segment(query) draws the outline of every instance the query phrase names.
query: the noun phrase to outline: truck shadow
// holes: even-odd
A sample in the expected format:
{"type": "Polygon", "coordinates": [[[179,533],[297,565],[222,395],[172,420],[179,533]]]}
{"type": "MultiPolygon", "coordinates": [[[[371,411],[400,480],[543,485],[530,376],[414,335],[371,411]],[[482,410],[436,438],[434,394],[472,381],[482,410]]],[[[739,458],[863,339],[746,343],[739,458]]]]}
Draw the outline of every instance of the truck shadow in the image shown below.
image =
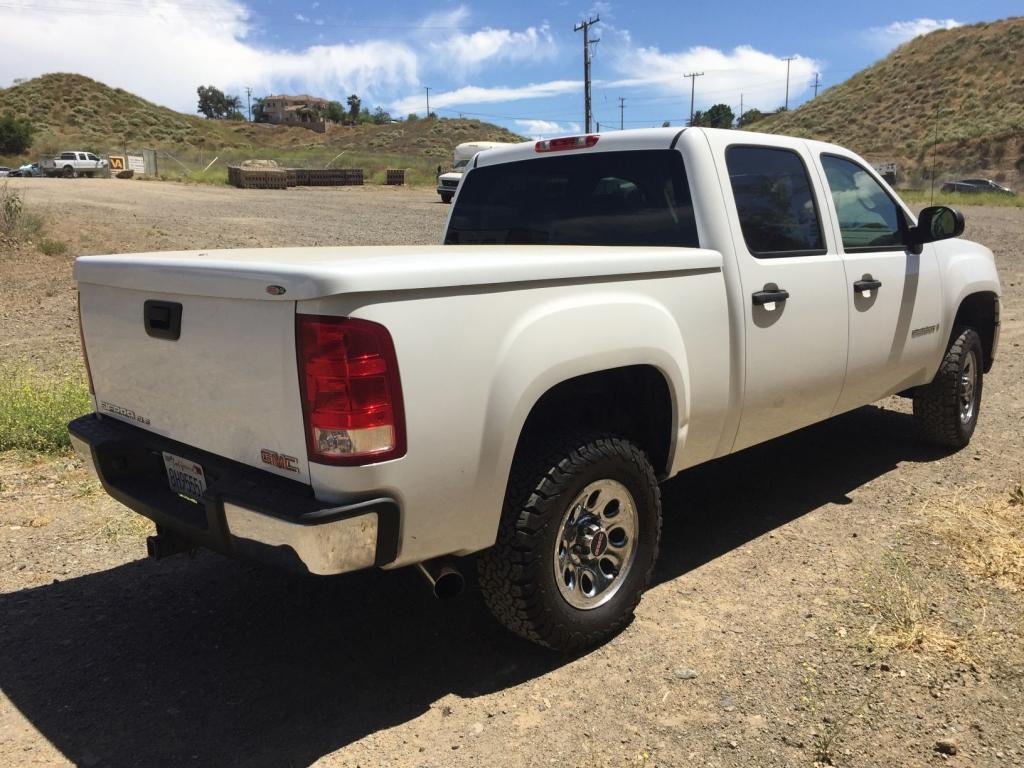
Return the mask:
{"type": "MultiPolygon", "coordinates": [[[[0,688],[31,723],[71,761],[83,766],[158,765],[305,765],[368,734],[418,717],[432,707],[460,706],[457,697],[470,698],[520,684],[571,661],[518,640],[495,625],[475,593],[451,603],[436,603],[413,570],[362,573],[331,580],[293,579],[205,553],[191,560],[181,557],[159,563],[141,560],[104,571],[0,596],[0,688]]],[[[665,486],[666,526],[658,582],[674,579],[776,527],[833,501],[904,462],[932,459],[914,442],[908,416],[867,408],[687,473],[665,486]]]]}

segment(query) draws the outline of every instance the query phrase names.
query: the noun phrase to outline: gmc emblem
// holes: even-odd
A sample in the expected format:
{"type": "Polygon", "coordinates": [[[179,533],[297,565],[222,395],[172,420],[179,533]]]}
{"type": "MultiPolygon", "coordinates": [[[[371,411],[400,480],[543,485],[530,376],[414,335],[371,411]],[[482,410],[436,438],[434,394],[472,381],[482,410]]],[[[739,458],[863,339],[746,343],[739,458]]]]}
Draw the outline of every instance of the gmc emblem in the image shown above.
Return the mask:
{"type": "Polygon", "coordinates": [[[261,449],[261,459],[264,463],[277,468],[292,472],[300,472],[297,463],[297,458],[292,456],[284,455],[268,449],[261,449]]]}

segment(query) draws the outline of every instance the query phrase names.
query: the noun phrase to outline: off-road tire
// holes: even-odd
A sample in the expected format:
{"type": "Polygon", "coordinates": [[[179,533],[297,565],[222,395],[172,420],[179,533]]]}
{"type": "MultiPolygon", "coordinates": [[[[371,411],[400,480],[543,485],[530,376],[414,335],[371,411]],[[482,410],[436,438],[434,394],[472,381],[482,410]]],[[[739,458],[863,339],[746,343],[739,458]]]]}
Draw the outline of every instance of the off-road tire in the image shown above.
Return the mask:
{"type": "Polygon", "coordinates": [[[983,377],[981,373],[983,362],[983,351],[979,335],[971,328],[957,328],[935,376],[930,384],[916,388],[913,397],[913,411],[915,419],[923,437],[934,444],[953,449],[961,449],[969,443],[976,427],[982,400],[983,377]],[[960,406],[961,384],[965,366],[973,350],[974,364],[977,368],[973,413],[969,420],[962,420],[960,406]]]}
{"type": "Polygon", "coordinates": [[[662,521],[660,490],[652,467],[645,453],[629,441],[611,435],[587,433],[534,441],[517,453],[506,492],[496,544],[478,559],[479,582],[486,604],[500,623],[524,638],[559,651],[573,652],[597,645],[617,634],[631,622],[634,610],[649,583],[658,550],[662,521]],[[583,611],[570,605],[561,594],[557,585],[553,555],[563,516],[578,494],[590,483],[605,478],[617,480],[633,495],[638,519],[635,559],[612,597],[598,607],[583,611]]]}

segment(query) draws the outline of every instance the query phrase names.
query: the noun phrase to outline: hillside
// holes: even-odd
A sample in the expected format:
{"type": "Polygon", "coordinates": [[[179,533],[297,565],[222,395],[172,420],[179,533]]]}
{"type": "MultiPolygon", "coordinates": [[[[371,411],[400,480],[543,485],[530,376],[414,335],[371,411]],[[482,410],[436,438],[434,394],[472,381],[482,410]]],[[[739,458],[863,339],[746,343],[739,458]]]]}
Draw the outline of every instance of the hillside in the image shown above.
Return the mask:
{"type": "Polygon", "coordinates": [[[113,88],[79,74],[49,74],[0,90],[0,114],[9,111],[29,118],[38,131],[30,156],[35,157],[74,147],[102,153],[127,149],[156,148],[188,158],[199,155],[270,156],[306,151],[329,156],[343,150],[356,154],[382,154],[444,163],[456,143],[472,140],[519,141],[523,139],[498,126],[474,120],[444,119],[405,121],[389,125],[364,125],[338,128],[324,135],[301,128],[211,120],[161,107],[121,89],[113,88]]]}
{"type": "Polygon", "coordinates": [[[1024,151],[1024,16],[993,22],[937,31],[904,44],[882,60],[793,111],[774,115],[751,126],[753,130],[796,135],[838,142],[876,161],[895,161],[901,165],[903,181],[913,183],[927,176],[937,129],[936,174],[941,175],[984,173],[1012,180],[1019,177],[1020,160],[1024,151]]]}

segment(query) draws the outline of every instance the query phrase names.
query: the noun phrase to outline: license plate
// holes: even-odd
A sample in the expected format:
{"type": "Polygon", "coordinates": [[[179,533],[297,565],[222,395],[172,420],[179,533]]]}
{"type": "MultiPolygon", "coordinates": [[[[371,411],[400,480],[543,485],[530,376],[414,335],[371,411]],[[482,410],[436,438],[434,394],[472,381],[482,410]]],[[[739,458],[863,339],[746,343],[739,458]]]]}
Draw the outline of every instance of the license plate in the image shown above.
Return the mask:
{"type": "Polygon", "coordinates": [[[170,489],[176,493],[197,500],[201,498],[207,487],[204,471],[202,466],[192,461],[163,451],[163,458],[170,489]]]}

